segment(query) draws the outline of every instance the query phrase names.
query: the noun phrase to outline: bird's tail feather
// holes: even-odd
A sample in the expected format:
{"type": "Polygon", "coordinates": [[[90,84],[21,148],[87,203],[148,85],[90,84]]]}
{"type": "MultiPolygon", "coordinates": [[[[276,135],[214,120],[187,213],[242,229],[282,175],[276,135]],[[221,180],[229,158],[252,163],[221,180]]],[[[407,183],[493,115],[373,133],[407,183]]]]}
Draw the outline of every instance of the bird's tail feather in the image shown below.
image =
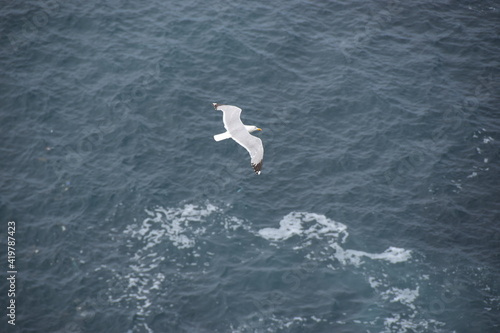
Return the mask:
{"type": "Polygon", "coordinates": [[[220,134],[214,135],[214,140],[217,141],[225,140],[226,139],[231,138],[231,134],[230,136],[229,132],[224,132],[226,133],[222,133],[220,134]]]}

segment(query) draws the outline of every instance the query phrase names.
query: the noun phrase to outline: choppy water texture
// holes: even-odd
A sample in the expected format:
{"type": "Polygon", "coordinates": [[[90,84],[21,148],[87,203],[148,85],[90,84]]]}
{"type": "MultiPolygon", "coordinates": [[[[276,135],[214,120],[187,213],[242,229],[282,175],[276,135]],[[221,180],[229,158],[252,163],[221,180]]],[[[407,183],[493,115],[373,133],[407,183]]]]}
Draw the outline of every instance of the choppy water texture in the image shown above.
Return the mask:
{"type": "Polygon", "coordinates": [[[6,243],[7,221],[17,222],[17,326],[8,326],[5,314],[6,278],[1,278],[1,332],[407,332],[500,332],[500,116],[499,3],[492,1],[181,1],[8,1],[0,4],[1,128],[0,257],[2,276],[6,273],[6,243]],[[223,132],[221,113],[213,110],[211,102],[239,105],[245,122],[264,128],[258,135],[266,145],[262,175],[253,174],[247,152],[233,141],[214,142],[212,135],[223,132]]]}

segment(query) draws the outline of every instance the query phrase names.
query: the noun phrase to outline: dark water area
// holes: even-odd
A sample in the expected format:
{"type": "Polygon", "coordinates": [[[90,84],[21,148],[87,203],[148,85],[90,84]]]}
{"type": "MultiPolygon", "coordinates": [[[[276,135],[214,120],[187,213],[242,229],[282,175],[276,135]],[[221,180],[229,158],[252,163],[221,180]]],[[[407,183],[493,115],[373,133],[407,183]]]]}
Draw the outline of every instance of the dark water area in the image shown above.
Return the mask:
{"type": "Polygon", "coordinates": [[[115,1],[49,1],[3,1],[0,5],[0,266],[1,332],[392,332],[500,332],[500,11],[497,1],[335,1],[213,2],[115,1]],[[212,108],[212,102],[241,106],[243,123],[264,129],[256,134],[265,143],[263,174],[254,175],[247,152],[232,140],[213,141],[213,135],[224,132],[221,113],[212,108]],[[9,323],[9,303],[15,299],[15,326],[9,323]],[[15,274],[15,296],[9,294],[15,274]]]}

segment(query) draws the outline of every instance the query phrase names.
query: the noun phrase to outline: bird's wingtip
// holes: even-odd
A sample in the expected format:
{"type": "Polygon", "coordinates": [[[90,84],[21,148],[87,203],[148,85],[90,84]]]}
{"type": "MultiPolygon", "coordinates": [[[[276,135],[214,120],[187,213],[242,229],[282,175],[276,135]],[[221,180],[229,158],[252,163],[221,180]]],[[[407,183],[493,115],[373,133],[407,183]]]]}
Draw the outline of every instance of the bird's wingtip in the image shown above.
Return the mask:
{"type": "Polygon", "coordinates": [[[263,166],[263,162],[262,159],[259,163],[255,164],[251,163],[254,170],[257,175],[260,175],[261,174],[262,164],[263,166]]]}

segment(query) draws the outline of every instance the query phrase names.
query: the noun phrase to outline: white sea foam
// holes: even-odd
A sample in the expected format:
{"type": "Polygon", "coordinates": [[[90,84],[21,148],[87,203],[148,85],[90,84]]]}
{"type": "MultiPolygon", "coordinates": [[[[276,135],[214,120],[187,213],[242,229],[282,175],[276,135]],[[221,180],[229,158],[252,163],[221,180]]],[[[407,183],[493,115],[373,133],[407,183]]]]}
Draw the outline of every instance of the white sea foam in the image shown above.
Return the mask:
{"type": "Polygon", "coordinates": [[[413,310],[415,310],[415,306],[413,303],[419,295],[419,287],[413,290],[407,288],[403,289],[392,287],[387,290],[381,294],[382,298],[388,300],[391,302],[398,302],[407,306],[413,310]]]}
{"type": "Polygon", "coordinates": [[[483,143],[484,143],[486,144],[491,142],[495,140],[490,136],[486,137],[483,138],[483,143]]]}
{"type": "MultiPolygon", "coordinates": [[[[168,258],[164,253],[169,244],[179,251],[184,251],[184,255],[196,260],[201,257],[197,243],[200,236],[206,233],[207,227],[207,220],[214,214],[219,214],[222,210],[212,204],[198,205],[187,204],[180,207],[171,208],[157,207],[151,210],[145,209],[147,216],[142,222],[128,225],[124,232],[129,237],[127,246],[132,247],[138,243],[143,245],[132,255],[129,272],[120,278],[126,281],[124,290],[121,290],[122,296],[110,301],[117,302],[127,300],[134,302],[137,309],[137,315],[145,317],[150,315],[152,306],[156,304],[154,296],[161,290],[165,288],[166,278],[164,273],[158,271],[159,266],[167,260],[172,263],[176,262],[178,258],[168,258]]],[[[236,218],[228,218],[221,221],[225,229],[234,230],[242,226],[242,221],[236,218]]],[[[176,263],[177,267],[181,268],[198,264],[198,262],[176,263]]],[[[138,324],[142,330],[153,332],[144,321],[138,324]]],[[[169,276],[169,281],[174,280],[175,276],[169,276]]]]}
{"type": "MultiPolygon", "coordinates": [[[[181,207],[173,208],[156,207],[154,210],[145,210],[148,216],[139,226],[130,224],[124,232],[132,237],[140,239],[146,243],[144,250],[150,248],[167,240],[178,249],[185,249],[195,247],[196,239],[201,235],[206,233],[206,227],[205,223],[208,217],[214,214],[222,214],[223,210],[211,204],[201,205],[187,204],[181,207]]],[[[239,228],[245,228],[244,222],[240,219],[233,217],[221,216],[220,222],[226,230],[235,230],[239,228]]]]}
{"type": "MultiPolygon", "coordinates": [[[[380,253],[373,253],[345,248],[345,243],[348,236],[347,226],[343,224],[332,220],[323,215],[304,212],[292,212],[283,217],[279,223],[279,228],[266,228],[259,230],[257,234],[273,244],[286,244],[289,240],[294,240],[293,251],[303,250],[310,251],[303,257],[309,261],[326,262],[324,266],[335,270],[348,266],[360,267],[369,261],[373,263],[377,261],[383,261],[390,264],[397,264],[410,261],[412,257],[411,251],[403,248],[392,246],[380,253]],[[311,240],[319,240],[315,245],[311,240]]],[[[374,291],[377,298],[381,301],[380,305],[383,309],[394,303],[400,303],[400,308],[397,314],[375,318],[365,321],[357,319],[349,322],[362,325],[366,328],[375,327],[380,323],[384,325],[386,332],[424,332],[434,329],[438,330],[444,324],[432,319],[422,318],[419,309],[415,303],[420,294],[419,278],[406,282],[407,288],[394,287],[394,283],[401,278],[397,275],[391,275],[388,269],[381,270],[379,265],[372,264],[359,271],[366,276],[367,282],[374,291]]],[[[299,327],[300,322],[296,320],[283,320],[286,328],[299,327]]],[[[337,321],[338,324],[347,324],[347,321],[337,321]]],[[[314,322],[323,318],[314,317],[314,322]]]]}
{"type": "Polygon", "coordinates": [[[369,277],[368,280],[371,287],[375,289],[376,288],[381,285],[381,282],[377,280],[377,279],[373,277],[369,277]]]}
{"type": "MultiPolygon", "coordinates": [[[[154,296],[169,288],[175,288],[175,280],[182,281],[198,266],[200,275],[210,264],[210,260],[220,253],[207,251],[202,240],[222,230],[227,232],[226,238],[230,238],[238,230],[248,231],[248,237],[258,236],[268,241],[272,245],[286,248],[288,243],[291,250],[301,253],[308,262],[320,263],[334,270],[341,268],[352,269],[366,277],[366,283],[373,289],[382,310],[389,304],[399,304],[400,308],[398,314],[374,318],[367,320],[353,319],[349,323],[369,327],[385,327],[386,332],[406,332],[412,329],[416,332],[424,332],[423,328],[426,324],[430,329],[439,325],[418,317],[419,310],[415,303],[420,294],[420,286],[415,282],[403,287],[395,287],[394,283],[400,277],[391,275],[390,270],[378,270],[382,266],[374,264],[379,260],[391,265],[410,261],[412,257],[410,250],[392,246],[380,253],[373,253],[346,248],[345,243],[349,235],[347,226],[319,214],[304,212],[292,212],[284,216],[279,222],[279,227],[254,230],[251,222],[226,214],[224,210],[211,204],[203,205],[187,205],[171,208],[157,207],[151,210],[146,210],[147,217],[141,222],[129,225],[124,232],[129,238],[129,248],[135,248],[138,244],[142,244],[131,257],[131,262],[126,273],[120,277],[126,281],[123,293],[115,302],[129,301],[133,303],[139,316],[148,317],[153,311],[163,311],[154,296]],[[166,276],[161,269],[167,263],[175,268],[177,273],[166,276]]],[[[327,322],[327,318],[320,316],[280,316],[259,313],[259,320],[239,323],[230,329],[234,332],[243,332],[249,329],[300,330],[314,323],[327,322]]],[[[145,322],[138,322],[138,330],[151,331],[145,322]]],[[[336,323],[346,323],[350,321],[341,320],[336,323]]]]}
{"type": "Polygon", "coordinates": [[[357,266],[363,263],[361,258],[365,257],[369,258],[373,260],[383,260],[387,261],[391,263],[397,263],[406,261],[411,258],[411,251],[400,248],[395,247],[391,247],[382,253],[368,253],[363,251],[353,250],[344,250],[338,243],[334,243],[330,246],[335,249],[336,253],[335,256],[342,264],[351,264],[357,266]]]}
{"type": "Polygon", "coordinates": [[[393,313],[391,317],[385,318],[384,323],[385,328],[384,333],[399,333],[422,332],[442,332],[441,327],[445,325],[441,322],[432,319],[424,320],[422,319],[404,318],[398,313],[393,313]]]}
{"type": "Polygon", "coordinates": [[[327,243],[334,251],[333,255],[338,261],[344,265],[349,264],[359,266],[362,262],[363,257],[369,258],[373,260],[384,260],[393,263],[397,263],[406,261],[411,258],[411,251],[395,247],[391,247],[382,253],[372,253],[356,250],[344,249],[341,245],[348,238],[347,226],[341,223],[332,220],[323,215],[305,212],[292,212],[283,217],[279,223],[279,228],[266,228],[259,230],[258,234],[262,237],[273,242],[282,241],[286,240],[294,236],[302,237],[303,245],[296,246],[294,249],[298,249],[306,247],[310,244],[307,240],[314,239],[324,239],[327,243]]]}
{"type": "Polygon", "coordinates": [[[336,222],[327,218],[326,216],[312,213],[302,212],[291,212],[281,219],[279,228],[266,228],[259,230],[259,235],[264,238],[271,241],[280,241],[285,240],[295,235],[304,235],[306,239],[321,239],[325,237],[330,237],[344,241],[348,235],[347,228],[344,224],[336,222]]]}
{"type": "Polygon", "coordinates": [[[155,246],[167,238],[178,248],[189,248],[194,246],[195,242],[193,235],[202,233],[206,230],[200,223],[206,217],[218,209],[214,205],[208,205],[204,207],[190,205],[185,205],[184,207],[175,209],[166,209],[162,207],[158,207],[151,211],[145,210],[149,217],[145,219],[139,227],[130,224],[124,232],[129,234],[133,237],[139,237],[147,243],[145,249],[155,246]],[[194,222],[198,224],[193,228],[194,222]]]}
{"type": "Polygon", "coordinates": [[[285,240],[295,235],[304,235],[306,239],[321,239],[325,237],[330,237],[344,241],[348,235],[347,228],[344,224],[336,222],[327,218],[323,215],[304,212],[291,212],[281,219],[279,228],[265,228],[258,231],[260,236],[271,241],[280,241],[285,240]]]}

